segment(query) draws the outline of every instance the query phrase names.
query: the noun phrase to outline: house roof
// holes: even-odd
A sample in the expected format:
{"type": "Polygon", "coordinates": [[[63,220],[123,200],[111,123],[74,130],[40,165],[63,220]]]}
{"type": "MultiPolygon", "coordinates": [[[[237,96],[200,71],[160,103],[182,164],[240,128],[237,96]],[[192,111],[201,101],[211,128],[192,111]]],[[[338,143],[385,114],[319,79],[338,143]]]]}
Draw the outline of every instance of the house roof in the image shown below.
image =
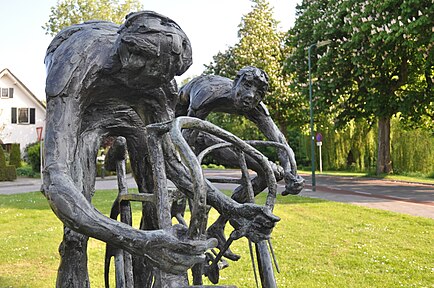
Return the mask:
{"type": "Polygon", "coordinates": [[[38,104],[45,110],[46,110],[46,105],[41,101],[24,85],[9,69],[6,68],[0,71],[0,78],[1,78],[6,75],[7,76],[9,76],[15,83],[18,87],[22,89],[27,96],[33,100],[38,104]]]}

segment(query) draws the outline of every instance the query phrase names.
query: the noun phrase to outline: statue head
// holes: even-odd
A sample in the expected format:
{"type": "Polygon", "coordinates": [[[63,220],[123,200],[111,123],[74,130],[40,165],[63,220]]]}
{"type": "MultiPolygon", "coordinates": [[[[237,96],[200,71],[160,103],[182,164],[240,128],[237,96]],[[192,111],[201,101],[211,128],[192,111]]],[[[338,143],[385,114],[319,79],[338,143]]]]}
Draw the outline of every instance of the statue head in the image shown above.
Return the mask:
{"type": "Polygon", "coordinates": [[[189,67],[192,63],[192,53],[190,41],[179,25],[172,20],[162,15],[152,11],[141,11],[128,14],[125,22],[119,29],[119,39],[117,49],[122,68],[130,72],[131,76],[143,84],[155,82],[169,82],[174,76],[183,74],[189,67]]]}
{"type": "Polygon", "coordinates": [[[241,69],[237,74],[233,82],[232,92],[234,93],[235,100],[235,104],[238,109],[247,110],[252,109],[257,106],[264,97],[268,89],[268,75],[262,70],[258,68],[250,66],[248,66],[241,69]]]}

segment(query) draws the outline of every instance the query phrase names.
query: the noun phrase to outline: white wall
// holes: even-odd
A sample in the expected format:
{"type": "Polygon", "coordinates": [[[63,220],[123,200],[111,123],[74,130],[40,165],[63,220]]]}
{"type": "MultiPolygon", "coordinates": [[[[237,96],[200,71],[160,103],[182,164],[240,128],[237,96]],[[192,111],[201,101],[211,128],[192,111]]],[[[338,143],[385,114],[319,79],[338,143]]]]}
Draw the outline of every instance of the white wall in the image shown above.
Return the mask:
{"type": "Polygon", "coordinates": [[[0,78],[0,88],[14,88],[13,98],[2,98],[0,93],[0,138],[4,144],[13,143],[20,143],[21,150],[23,151],[27,144],[32,143],[37,141],[36,127],[42,126],[44,128],[43,132],[45,132],[45,110],[32,96],[27,94],[18,81],[14,81],[14,78],[6,73],[3,77],[0,78]],[[22,108],[35,108],[35,124],[11,124],[11,107],[22,108]]]}

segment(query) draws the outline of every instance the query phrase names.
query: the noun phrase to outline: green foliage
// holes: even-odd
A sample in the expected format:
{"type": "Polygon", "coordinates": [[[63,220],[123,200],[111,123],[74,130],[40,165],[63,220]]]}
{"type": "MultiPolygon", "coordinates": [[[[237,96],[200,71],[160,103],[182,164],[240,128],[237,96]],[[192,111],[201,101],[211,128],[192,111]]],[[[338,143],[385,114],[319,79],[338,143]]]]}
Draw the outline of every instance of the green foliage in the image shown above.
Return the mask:
{"type": "MultiPolygon", "coordinates": [[[[369,173],[374,173],[376,165],[377,150],[377,127],[376,123],[369,123],[365,121],[351,121],[346,125],[338,129],[332,123],[323,120],[321,125],[317,125],[317,131],[322,133],[323,137],[322,154],[324,170],[338,170],[355,171],[369,173]]],[[[402,123],[400,117],[393,117],[391,123],[392,153],[391,153],[394,166],[394,173],[401,175],[430,175],[434,170],[434,135],[423,129],[406,129],[406,125],[402,123]]],[[[300,144],[294,143],[290,143],[296,153],[297,158],[297,162],[301,168],[310,167],[310,137],[307,134],[299,136],[300,144]]],[[[314,148],[316,152],[317,170],[319,166],[319,160],[318,147],[314,148]]],[[[294,138],[296,140],[297,136],[290,136],[289,139],[294,138]]]]}
{"type": "Polygon", "coordinates": [[[21,167],[21,156],[20,145],[19,143],[15,143],[11,145],[10,158],[9,163],[10,165],[14,165],[17,168],[21,167]]]}
{"type": "Polygon", "coordinates": [[[2,147],[0,145],[0,167],[5,167],[6,165],[6,160],[5,153],[2,147]]]}
{"type": "MultiPolygon", "coordinates": [[[[342,170],[364,172],[370,172],[375,168],[376,158],[376,147],[377,143],[376,132],[376,126],[364,121],[353,121],[349,122],[346,126],[338,129],[335,127],[333,122],[327,121],[322,121],[321,125],[317,125],[317,131],[323,135],[322,148],[322,158],[323,170],[342,170]]],[[[300,168],[310,167],[311,152],[310,151],[310,135],[307,133],[299,136],[299,144],[291,146],[296,150],[297,162],[301,163],[300,168]]],[[[315,156],[317,169],[319,169],[319,148],[315,145],[315,156]]]]}
{"type": "Polygon", "coordinates": [[[254,124],[246,118],[242,116],[226,114],[222,113],[215,113],[213,112],[207,117],[207,121],[211,122],[241,138],[245,140],[251,139],[266,140],[262,134],[254,124]]]}
{"type": "Polygon", "coordinates": [[[25,159],[31,166],[33,171],[40,173],[40,167],[41,163],[40,154],[40,144],[41,143],[38,142],[27,145],[25,149],[25,159]]]}
{"type": "Polygon", "coordinates": [[[407,174],[416,172],[429,175],[430,173],[434,176],[434,135],[422,129],[418,129],[406,130],[400,122],[398,117],[392,119],[392,136],[393,140],[392,151],[392,159],[394,166],[394,173],[401,174],[407,174]]]}
{"type": "Polygon", "coordinates": [[[0,181],[12,181],[16,179],[17,177],[15,166],[11,165],[6,165],[6,159],[4,151],[2,147],[0,145],[0,181]]]}
{"type": "MultiPolygon", "coordinates": [[[[97,177],[102,177],[103,168],[103,164],[99,162],[98,161],[96,168],[97,169],[96,174],[97,177]]],[[[125,170],[126,168],[126,174],[132,173],[132,170],[131,165],[129,160],[128,162],[127,160],[125,170]]],[[[106,169],[104,169],[104,176],[112,176],[116,175],[116,171],[109,171],[106,169]]]]}
{"type": "MultiPolygon", "coordinates": [[[[380,119],[387,121],[399,113],[402,120],[417,126],[433,130],[434,104],[434,94],[432,90],[434,71],[433,67],[434,57],[432,52],[433,34],[425,32],[432,30],[432,2],[427,0],[400,0],[382,1],[378,0],[360,1],[355,0],[311,1],[305,0],[297,8],[298,17],[294,27],[288,34],[288,44],[294,51],[288,59],[287,66],[288,72],[297,74],[297,80],[292,87],[307,96],[307,57],[306,48],[311,47],[312,73],[314,80],[313,90],[315,111],[334,118],[334,123],[343,128],[349,121],[354,120],[374,122],[380,119]],[[328,47],[317,47],[313,44],[325,40],[332,40],[328,47]]],[[[388,147],[388,133],[382,134],[378,142],[388,147]]],[[[378,159],[387,162],[387,148],[378,159]]]]}
{"type": "Polygon", "coordinates": [[[363,171],[368,172],[375,168],[376,152],[376,148],[377,140],[375,136],[376,129],[364,121],[352,121],[341,129],[337,130],[330,124],[327,126],[325,125],[321,128],[324,129],[324,143],[323,147],[324,151],[323,156],[324,169],[346,170],[355,171],[363,171]]]}
{"type": "Polygon", "coordinates": [[[102,173],[104,172],[104,176],[111,176],[116,175],[116,172],[112,171],[107,171],[105,168],[103,171],[104,165],[101,163],[97,163],[96,169],[97,167],[96,176],[98,177],[102,177],[102,173]]]}
{"type": "Polygon", "coordinates": [[[25,165],[16,169],[17,176],[32,178],[40,178],[40,173],[33,171],[32,167],[28,165],[25,165]]]}
{"type": "Polygon", "coordinates": [[[390,117],[401,111],[402,117],[418,122],[424,114],[433,116],[434,95],[431,87],[432,83],[434,58],[430,51],[434,39],[432,33],[425,33],[431,30],[432,22],[427,19],[432,18],[432,1],[422,0],[411,1],[399,0],[386,1],[372,0],[362,2],[355,0],[347,1],[336,0],[332,1],[304,1],[298,8],[299,16],[294,27],[289,34],[288,43],[296,50],[288,60],[288,69],[298,74],[299,86],[306,82],[307,58],[305,47],[323,40],[333,40],[328,47],[312,48],[312,72],[318,80],[314,86],[315,102],[322,113],[336,113],[337,122],[343,125],[352,119],[390,117]]]}
{"type": "MultiPolygon", "coordinates": [[[[12,181],[17,179],[17,175],[15,166],[11,165],[7,165],[5,171],[5,178],[2,180],[8,181],[12,181]]],[[[1,178],[0,180],[1,182],[1,178]]]]}
{"type": "Polygon", "coordinates": [[[4,151],[2,147],[0,145],[0,181],[4,181],[4,180],[6,176],[6,161],[4,151]]]}
{"type": "Polygon", "coordinates": [[[212,163],[208,164],[203,164],[200,166],[204,169],[212,169],[221,170],[225,169],[225,166],[212,163]]]}
{"type": "MultiPolygon", "coordinates": [[[[288,51],[284,45],[284,34],[277,29],[278,21],[273,18],[273,11],[267,0],[252,0],[252,11],[243,16],[238,33],[239,38],[239,42],[224,52],[220,52],[213,57],[213,62],[207,66],[206,73],[211,74],[215,74],[233,79],[238,71],[245,66],[255,66],[266,71],[269,77],[270,88],[264,100],[274,120],[282,131],[286,131],[287,126],[297,127],[300,123],[301,115],[306,115],[300,112],[303,108],[303,104],[298,94],[291,93],[289,90],[290,77],[283,73],[283,66],[288,55],[288,51]]],[[[228,119],[234,119],[232,116],[228,119]]]]}
{"type": "Polygon", "coordinates": [[[123,1],[115,0],[59,0],[55,6],[51,7],[51,13],[48,21],[42,28],[47,32],[45,33],[54,36],[62,29],[71,25],[81,23],[90,20],[105,20],[120,24],[123,23],[125,17],[128,13],[138,11],[143,9],[143,6],[139,0],[127,0],[123,1]]]}
{"type": "MultiPolygon", "coordinates": [[[[226,114],[222,113],[211,113],[207,118],[207,120],[232,133],[242,139],[247,140],[267,140],[266,138],[258,129],[253,123],[246,118],[242,116],[226,114]]],[[[257,149],[265,155],[269,160],[274,162],[278,160],[277,153],[273,147],[258,147],[257,149]]],[[[208,157],[204,157],[206,158],[202,161],[206,164],[220,164],[217,160],[213,159],[211,155],[208,157]]]]}
{"type": "Polygon", "coordinates": [[[232,79],[236,76],[237,72],[242,68],[238,63],[238,60],[236,59],[237,55],[234,54],[234,47],[229,47],[226,51],[222,52],[218,52],[214,57],[213,55],[213,61],[209,65],[205,65],[206,68],[205,73],[208,74],[213,74],[232,79]]]}

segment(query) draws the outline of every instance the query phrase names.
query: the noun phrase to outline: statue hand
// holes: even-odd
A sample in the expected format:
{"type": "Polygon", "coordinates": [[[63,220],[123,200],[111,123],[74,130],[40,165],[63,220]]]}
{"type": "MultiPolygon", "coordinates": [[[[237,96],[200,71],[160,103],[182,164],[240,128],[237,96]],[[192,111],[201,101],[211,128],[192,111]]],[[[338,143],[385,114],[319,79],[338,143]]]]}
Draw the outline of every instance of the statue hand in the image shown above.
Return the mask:
{"type": "Polygon", "coordinates": [[[173,226],[168,231],[164,230],[148,231],[144,232],[152,234],[144,244],[142,253],[157,267],[167,272],[174,274],[179,274],[184,272],[195,264],[205,261],[205,252],[209,249],[213,248],[217,246],[217,240],[213,238],[202,241],[200,240],[191,240],[187,239],[187,227],[178,224],[173,226]]]}
{"type": "Polygon", "coordinates": [[[234,234],[235,239],[242,238],[240,237],[245,236],[252,241],[256,243],[262,240],[269,239],[272,230],[278,221],[280,221],[280,218],[272,214],[271,210],[267,207],[263,206],[259,206],[254,204],[247,203],[240,206],[239,211],[239,215],[238,215],[230,220],[231,225],[236,229],[234,234]]]}
{"type": "Polygon", "coordinates": [[[291,173],[285,173],[284,178],[286,185],[285,184],[285,189],[282,193],[283,196],[290,194],[292,195],[296,195],[300,193],[304,187],[305,180],[299,175],[298,174],[295,176],[291,173]]]}

